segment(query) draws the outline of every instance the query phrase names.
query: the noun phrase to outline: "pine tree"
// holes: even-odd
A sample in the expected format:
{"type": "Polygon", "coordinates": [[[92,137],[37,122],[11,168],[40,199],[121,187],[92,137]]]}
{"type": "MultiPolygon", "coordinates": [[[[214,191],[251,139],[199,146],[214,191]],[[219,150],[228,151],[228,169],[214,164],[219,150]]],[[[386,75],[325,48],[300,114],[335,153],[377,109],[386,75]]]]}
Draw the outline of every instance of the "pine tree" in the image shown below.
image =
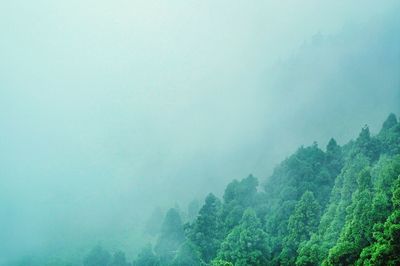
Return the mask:
{"type": "Polygon", "coordinates": [[[221,248],[216,259],[229,262],[236,266],[255,265],[267,265],[270,252],[266,234],[262,229],[262,225],[255,212],[253,209],[249,208],[244,213],[239,225],[235,227],[222,243],[221,248]]]}
{"type": "Polygon", "coordinates": [[[189,241],[185,241],[185,243],[181,245],[176,256],[170,265],[175,266],[188,266],[186,265],[195,266],[199,266],[203,265],[203,264],[200,253],[195,245],[189,241]]]}
{"type": "Polygon", "coordinates": [[[118,251],[113,254],[110,264],[107,266],[131,266],[131,264],[126,261],[126,257],[124,252],[120,251],[118,251]]]}
{"type": "Polygon", "coordinates": [[[165,217],[164,221],[162,225],[161,232],[155,247],[156,254],[160,256],[162,262],[170,262],[176,254],[180,246],[184,241],[185,239],[181,217],[176,209],[172,208],[167,213],[165,217]]]}
{"type": "Polygon", "coordinates": [[[221,221],[219,215],[220,215],[221,205],[220,200],[213,195],[214,194],[210,194],[206,197],[204,206],[201,209],[197,218],[194,223],[193,228],[189,235],[189,239],[196,245],[197,245],[200,252],[203,260],[208,263],[213,258],[214,258],[221,241],[221,221]]]}
{"type": "Polygon", "coordinates": [[[282,251],[280,255],[280,261],[281,265],[294,265],[297,254],[297,250],[300,244],[305,241],[309,240],[312,232],[316,231],[318,225],[320,212],[320,206],[316,200],[312,192],[306,191],[303,195],[298,203],[297,203],[293,214],[290,216],[288,226],[288,235],[285,239],[282,251]]]}
{"type": "Polygon", "coordinates": [[[159,259],[154,253],[151,245],[149,244],[143,248],[142,249],[139,253],[136,259],[133,264],[133,266],[160,266],[161,264],[159,259]]]}
{"type": "Polygon", "coordinates": [[[364,248],[356,265],[364,265],[395,266],[400,265],[400,191],[400,175],[394,186],[392,199],[393,207],[393,211],[384,224],[377,223],[374,227],[374,232],[373,236],[375,240],[371,246],[364,248]]]}
{"type": "Polygon", "coordinates": [[[374,218],[374,213],[371,211],[372,199],[373,198],[370,171],[367,167],[357,177],[358,188],[353,197],[352,202],[348,210],[348,215],[346,218],[346,222],[339,239],[335,246],[329,251],[328,257],[324,262],[325,265],[352,265],[357,259],[362,249],[370,243],[372,236],[372,227],[375,223],[374,218]]]}
{"type": "Polygon", "coordinates": [[[89,254],[85,257],[83,265],[86,266],[108,266],[108,265],[110,261],[111,257],[108,251],[104,249],[101,245],[98,245],[92,249],[89,254]]]}

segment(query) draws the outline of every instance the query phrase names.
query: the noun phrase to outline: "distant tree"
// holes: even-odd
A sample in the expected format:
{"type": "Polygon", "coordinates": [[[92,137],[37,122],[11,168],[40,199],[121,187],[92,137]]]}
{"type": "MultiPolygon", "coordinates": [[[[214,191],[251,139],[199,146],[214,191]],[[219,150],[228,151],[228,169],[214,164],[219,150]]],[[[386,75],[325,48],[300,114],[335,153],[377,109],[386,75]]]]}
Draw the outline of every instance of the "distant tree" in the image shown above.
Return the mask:
{"type": "Polygon", "coordinates": [[[145,224],[145,233],[146,233],[152,236],[156,236],[160,231],[162,222],[163,220],[164,214],[161,208],[160,207],[156,207],[153,211],[148,219],[145,224]]]}
{"type": "Polygon", "coordinates": [[[398,122],[397,119],[396,115],[393,113],[391,113],[384,122],[382,126],[381,132],[384,131],[389,130],[397,125],[398,122]]]}
{"type": "Polygon", "coordinates": [[[167,213],[163,222],[160,235],[156,244],[155,249],[156,253],[161,257],[162,262],[169,262],[173,259],[177,252],[180,246],[184,241],[185,239],[181,217],[176,209],[172,208],[167,213]]]}
{"type": "Polygon", "coordinates": [[[373,162],[374,162],[378,159],[380,154],[381,148],[379,141],[371,136],[369,128],[366,124],[362,129],[357,139],[356,138],[355,146],[353,150],[353,154],[361,153],[367,157],[373,162]]]}
{"type": "Polygon", "coordinates": [[[204,264],[201,259],[201,255],[197,248],[194,244],[189,241],[185,241],[185,243],[181,245],[176,255],[171,264],[171,265],[176,266],[189,266],[187,265],[194,266],[199,266],[204,265],[204,264]]]}
{"type": "Polygon", "coordinates": [[[235,180],[229,184],[226,189],[223,197],[224,203],[228,204],[233,201],[237,201],[240,204],[244,206],[248,206],[252,204],[255,196],[257,192],[258,180],[254,176],[250,174],[247,178],[245,178],[240,181],[235,180]]]}
{"type": "Polygon", "coordinates": [[[213,258],[214,258],[219,247],[221,239],[221,222],[219,217],[221,208],[221,201],[212,194],[210,194],[206,197],[204,206],[200,210],[197,219],[194,221],[193,228],[189,235],[190,240],[196,245],[197,245],[203,260],[208,263],[213,258]]]}
{"type": "Polygon", "coordinates": [[[278,166],[263,187],[264,191],[258,191],[258,180],[251,175],[240,181],[234,180],[226,187],[222,203],[212,194],[208,195],[202,208],[197,212],[197,204],[193,202],[189,205],[185,220],[190,222],[185,224],[183,232],[179,211],[171,210],[165,217],[155,251],[160,256],[155,256],[150,249],[138,256],[134,265],[156,266],[191,265],[231,266],[254,265],[294,265],[298,266],[343,265],[367,266],[378,265],[399,265],[400,243],[400,188],[392,190],[393,185],[400,174],[400,124],[392,113],[384,123],[379,134],[372,136],[367,125],[362,129],[357,139],[340,147],[333,138],[329,142],[324,153],[316,143],[308,147],[301,147],[278,166]]]}
{"type": "Polygon", "coordinates": [[[193,222],[196,218],[198,214],[200,207],[199,201],[196,199],[194,200],[193,200],[188,204],[187,213],[187,218],[189,222],[193,222]]]}
{"type": "Polygon", "coordinates": [[[252,175],[250,175],[246,178],[245,178],[240,181],[235,180],[230,183],[225,190],[223,197],[224,201],[222,211],[222,219],[224,223],[225,231],[227,233],[235,226],[239,223],[246,208],[252,206],[255,202],[256,197],[257,193],[258,180],[252,175]]]}
{"type": "Polygon", "coordinates": [[[109,252],[105,250],[102,246],[98,245],[94,247],[84,259],[83,265],[86,266],[108,266],[110,262],[111,258],[109,252]]]}
{"type": "Polygon", "coordinates": [[[121,251],[118,251],[114,253],[111,259],[109,266],[131,266],[131,264],[127,262],[126,258],[125,253],[121,251]]]}
{"type": "Polygon", "coordinates": [[[328,144],[327,143],[326,154],[326,163],[328,171],[331,178],[329,179],[333,181],[334,179],[340,172],[343,167],[343,156],[341,147],[338,145],[335,139],[331,138],[328,144]]]}
{"type": "Polygon", "coordinates": [[[397,122],[397,118],[394,114],[390,114],[386,121],[384,122],[381,130],[377,138],[380,141],[381,147],[382,152],[389,155],[393,155],[400,154],[400,122],[397,122]]]}
{"type": "Polygon", "coordinates": [[[150,244],[148,244],[140,251],[136,259],[133,264],[133,266],[161,266],[159,258],[155,255],[150,244]]]}

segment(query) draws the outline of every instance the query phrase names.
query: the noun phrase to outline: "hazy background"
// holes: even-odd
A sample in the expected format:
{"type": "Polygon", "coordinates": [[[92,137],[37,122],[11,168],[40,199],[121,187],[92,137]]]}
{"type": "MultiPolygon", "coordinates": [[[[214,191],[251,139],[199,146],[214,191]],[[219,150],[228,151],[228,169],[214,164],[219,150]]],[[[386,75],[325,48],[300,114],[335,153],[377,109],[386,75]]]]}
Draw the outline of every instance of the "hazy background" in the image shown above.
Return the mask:
{"type": "Polygon", "coordinates": [[[202,199],[208,191],[221,195],[226,184],[234,178],[242,178],[252,173],[262,181],[271,173],[273,167],[302,144],[309,145],[315,140],[323,147],[333,135],[341,145],[356,136],[362,126],[367,123],[375,133],[389,112],[400,113],[400,6],[397,1],[210,1],[77,1],[30,1],[14,0],[0,2],[0,265],[10,258],[28,254],[67,253],[70,249],[82,247],[78,252],[86,252],[86,247],[101,241],[112,248],[123,248],[129,255],[142,245],[141,225],[156,205],[165,208],[179,204],[183,209],[192,198],[202,199]]]}

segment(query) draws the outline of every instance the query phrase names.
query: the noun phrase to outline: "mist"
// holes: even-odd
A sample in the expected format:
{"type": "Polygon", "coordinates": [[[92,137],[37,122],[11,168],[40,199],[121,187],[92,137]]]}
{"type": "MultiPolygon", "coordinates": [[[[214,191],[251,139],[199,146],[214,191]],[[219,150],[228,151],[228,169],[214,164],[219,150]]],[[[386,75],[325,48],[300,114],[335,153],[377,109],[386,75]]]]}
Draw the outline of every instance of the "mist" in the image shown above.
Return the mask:
{"type": "Polygon", "coordinates": [[[253,174],[262,181],[267,179],[276,165],[301,145],[316,142],[324,148],[333,135],[339,143],[344,143],[355,137],[363,125],[368,124],[372,132],[378,132],[382,122],[390,112],[400,114],[400,6],[397,1],[353,1],[349,2],[308,0],[300,2],[282,1],[105,1],[28,1],[15,0],[0,4],[0,151],[0,265],[8,265],[9,261],[22,256],[63,255],[73,252],[82,254],[99,241],[112,249],[122,249],[132,257],[150,238],[143,235],[143,224],[156,207],[164,209],[177,205],[184,210],[192,199],[202,201],[209,191],[221,196],[228,182],[253,174]]]}

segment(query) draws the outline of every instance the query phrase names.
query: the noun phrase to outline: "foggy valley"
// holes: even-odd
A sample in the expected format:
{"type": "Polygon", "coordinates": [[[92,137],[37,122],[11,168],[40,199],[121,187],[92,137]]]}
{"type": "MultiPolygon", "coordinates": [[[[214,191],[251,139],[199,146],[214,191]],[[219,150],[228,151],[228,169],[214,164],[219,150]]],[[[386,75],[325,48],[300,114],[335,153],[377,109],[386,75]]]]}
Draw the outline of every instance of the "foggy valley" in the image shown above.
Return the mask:
{"type": "Polygon", "coordinates": [[[208,265],[212,266],[247,265],[400,265],[400,22],[398,1],[265,1],[91,1],[28,1],[16,0],[0,4],[0,217],[0,266],[121,266],[208,265]]]}

